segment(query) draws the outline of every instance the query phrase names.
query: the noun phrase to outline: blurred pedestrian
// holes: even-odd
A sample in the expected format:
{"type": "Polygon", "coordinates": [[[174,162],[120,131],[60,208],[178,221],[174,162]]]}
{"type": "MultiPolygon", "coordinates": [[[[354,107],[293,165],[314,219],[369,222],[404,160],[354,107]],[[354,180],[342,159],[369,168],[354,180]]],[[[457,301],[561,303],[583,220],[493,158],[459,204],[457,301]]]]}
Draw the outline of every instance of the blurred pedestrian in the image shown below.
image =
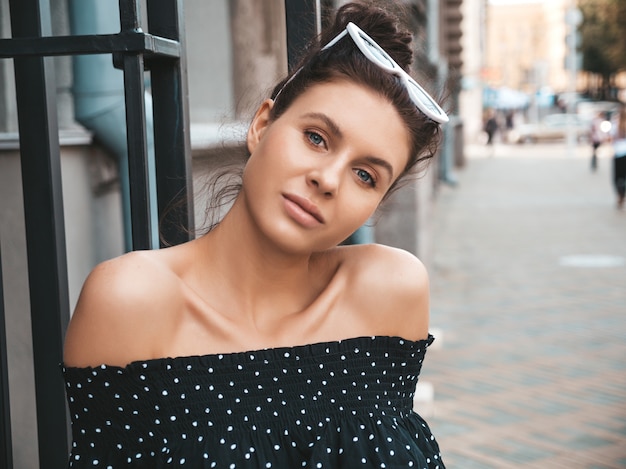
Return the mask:
{"type": "Polygon", "coordinates": [[[614,156],[613,157],[613,182],[618,197],[617,204],[617,209],[623,209],[626,193],[626,106],[622,106],[618,114],[617,119],[612,127],[611,138],[614,156]]]}
{"type": "Polygon", "coordinates": [[[495,110],[489,110],[487,114],[487,118],[485,122],[484,129],[487,135],[487,145],[493,145],[493,142],[495,134],[498,129],[498,124],[496,119],[495,110]]]}
{"type": "Polygon", "coordinates": [[[510,140],[510,134],[514,127],[514,113],[511,109],[505,114],[505,119],[506,137],[505,139],[508,143],[510,140]]]}
{"type": "Polygon", "coordinates": [[[600,146],[606,138],[606,134],[602,128],[602,123],[606,120],[603,112],[598,112],[596,116],[592,119],[591,126],[590,135],[592,146],[591,171],[596,171],[597,167],[597,151],[600,146]]]}

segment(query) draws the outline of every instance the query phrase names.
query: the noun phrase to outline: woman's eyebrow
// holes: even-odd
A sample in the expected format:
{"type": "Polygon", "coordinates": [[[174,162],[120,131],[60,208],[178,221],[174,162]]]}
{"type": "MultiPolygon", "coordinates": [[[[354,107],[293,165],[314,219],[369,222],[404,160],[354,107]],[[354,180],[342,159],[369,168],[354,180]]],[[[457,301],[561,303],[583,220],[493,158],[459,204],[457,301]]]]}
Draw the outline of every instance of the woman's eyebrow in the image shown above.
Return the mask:
{"type": "Polygon", "coordinates": [[[318,119],[324,122],[334,136],[341,138],[343,137],[343,133],[337,123],[324,113],[316,112],[312,112],[304,115],[301,117],[307,118],[311,118],[318,119]]]}
{"type": "Polygon", "coordinates": [[[373,156],[365,156],[364,160],[373,165],[378,166],[385,170],[388,174],[390,180],[393,180],[393,168],[391,164],[387,160],[373,156]]]}
{"type": "MultiPolygon", "coordinates": [[[[303,118],[320,119],[329,129],[332,134],[339,138],[343,138],[343,133],[338,124],[327,115],[320,112],[312,112],[302,115],[303,118]]],[[[367,156],[363,159],[371,164],[383,168],[388,174],[390,180],[393,180],[393,175],[394,173],[392,165],[385,159],[374,156],[367,156]]]]}

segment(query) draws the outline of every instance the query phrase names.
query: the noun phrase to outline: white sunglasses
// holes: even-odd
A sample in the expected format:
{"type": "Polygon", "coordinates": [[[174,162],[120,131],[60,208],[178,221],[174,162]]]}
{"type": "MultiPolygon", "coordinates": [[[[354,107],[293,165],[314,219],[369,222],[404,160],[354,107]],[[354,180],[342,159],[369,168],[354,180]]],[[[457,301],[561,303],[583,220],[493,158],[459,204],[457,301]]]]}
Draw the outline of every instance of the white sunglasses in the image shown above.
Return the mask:
{"type": "MultiPolygon", "coordinates": [[[[370,61],[384,70],[394,75],[398,76],[409,94],[412,101],[421,112],[434,121],[441,124],[448,122],[449,118],[443,110],[425,90],[407,73],[393,60],[385,50],[354,23],[350,22],[346,26],[345,30],[340,33],[320,50],[324,50],[328,49],[334,45],[341,39],[348,34],[359,49],[370,61]]],[[[276,95],[274,100],[276,100],[286,85],[302,70],[298,69],[292,76],[283,86],[276,95]]]]}

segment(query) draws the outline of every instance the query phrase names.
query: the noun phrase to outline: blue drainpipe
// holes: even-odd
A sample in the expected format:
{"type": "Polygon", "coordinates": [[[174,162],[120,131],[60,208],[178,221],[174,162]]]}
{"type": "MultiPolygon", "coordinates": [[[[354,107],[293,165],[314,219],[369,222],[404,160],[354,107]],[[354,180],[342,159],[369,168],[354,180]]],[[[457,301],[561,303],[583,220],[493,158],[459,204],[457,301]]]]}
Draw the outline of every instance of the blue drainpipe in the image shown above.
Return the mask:
{"type": "MultiPolygon", "coordinates": [[[[123,77],[123,72],[113,67],[111,54],[73,56],[73,91],[75,119],[90,131],[101,144],[118,158],[123,209],[125,246],[127,251],[132,250],[132,241],[128,168],[128,158],[126,134],[126,122],[123,77]]],[[[120,32],[119,0],[68,0],[71,35],[114,34],[120,32]]],[[[154,163],[154,153],[152,103],[151,96],[146,92],[145,101],[149,159],[148,157],[149,183],[152,189],[156,188],[156,175],[154,163]]],[[[159,247],[156,190],[151,190],[150,201],[152,217],[153,247],[159,247]]]]}

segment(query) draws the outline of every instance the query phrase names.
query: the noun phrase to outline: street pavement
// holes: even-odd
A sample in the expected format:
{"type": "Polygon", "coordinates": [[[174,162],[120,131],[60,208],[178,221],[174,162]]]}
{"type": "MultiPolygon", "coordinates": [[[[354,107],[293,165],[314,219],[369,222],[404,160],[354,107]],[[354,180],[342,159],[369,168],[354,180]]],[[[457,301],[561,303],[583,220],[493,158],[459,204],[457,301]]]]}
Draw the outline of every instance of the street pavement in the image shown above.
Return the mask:
{"type": "Polygon", "coordinates": [[[590,172],[590,148],[582,145],[569,150],[565,144],[514,146],[499,144],[492,150],[482,146],[467,146],[467,165],[457,172],[457,187],[441,186],[435,202],[432,237],[433,249],[428,266],[431,278],[431,329],[437,339],[429,351],[421,375],[416,406],[429,423],[440,444],[444,461],[449,469],[567,468],[602,469],[626,468],[626,211],[618,211],[611,183],[611,156],[608,148],[601,148],[598,171],[590,172]],[[432,390],[434,400],[427,400],[432,390]]]}

